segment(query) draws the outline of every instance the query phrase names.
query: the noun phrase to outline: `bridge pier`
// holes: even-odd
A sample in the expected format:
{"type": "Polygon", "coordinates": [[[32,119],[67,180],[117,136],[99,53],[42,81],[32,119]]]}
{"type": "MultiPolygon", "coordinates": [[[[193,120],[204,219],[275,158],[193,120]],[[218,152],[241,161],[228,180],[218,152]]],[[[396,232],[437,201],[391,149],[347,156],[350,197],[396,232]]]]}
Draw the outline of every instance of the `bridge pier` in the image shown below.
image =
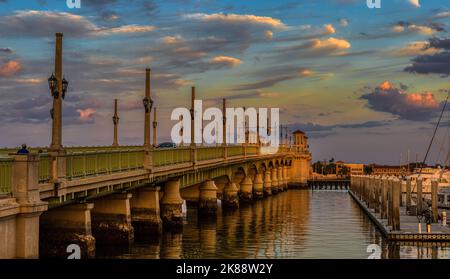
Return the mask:
{"type": "Polygon", "coordinates": [[[164,190],[164,194],[160,202],[161,216],[163,224],[163,228],[170,229],[178,229],[182,228],[183,223],[182,212],[182,208],[183,200],[180,194],[180,184],[179,180],[170,180],[165,183],[164,190]]]}
{"type": "Polygon", "coordinates": [[[280,192],[284,191],[285,189],[285,182],[283,176],[283,171],[282,166],[279,166],[277,169],[278,184],[278,188],[280,192]]]}
{"type": "Polygon", "coordinates": [[[288,190],[289,177],[288,176],[288,170],[287,166],[283,166],[283,174],[285,186],[285,189],[288,190]]]}
{"type": "Polygon", "coordinates": [[[279,191],[278,186],[279,184],[277,176],[277,170],[275,167],[271,169],[271,188],[272,194],[277,194],[279,191]]]}
{"type": "Polygon", "coordinates": [[[122,193],[120,194],[115,194],[95,201],[95,205],[92,211],[92,231],[97,243],[106,244],[110,244],[112,243],[122,245],[126,245],[134,241],[134,229],[131,223],[131,213],[130,200],[133,194],[129,193],[122,193]]]}
{"type": "Polygon", "coordinates": [[[264,181],[263,188],[264,196],[268,196],[272,195],[272,188],[271,190],[272,185],[271,176],[271,172],[270,170],[266,170],[264,174],[264,181]]]}
{"type": "Polygon", "coordinates": [[[255,198],[259,199],[263,197],[264,195],[264,183],[263,178],[261,173],[257,173],[253,182],[253,194],[255,198]]]}
{"type": "Polygon", "coordinates": [[[204,182],[203,182],[199,189],[200,191],[198,210],[199,214],[204,215],[211,215],[215,216],[217,212],[217,188],[213,180],[208,180],[204,182]]]}
{"type": "Polygon", "coordinates": [[[253,183],[250,177],[248,176],[247,176],[241,181],[240,186],[240,200],[244,202],[252,202],[253,194],[253,183]]]}
{"type": "Polygon", "coordinates": [[[144,187],[146,188],[137,189],[133,194],[131,201],[131,215],[132,225],[134,229],[136,236],[147,236],[156,234],[160,234],[162,230],[162,221],[160,217],[159,196],[159,187],[144,187]]]}
{"type": "Polygon", "coordinates": [[[68,245],[75,244],[81,247],[81,258],[93,258],[95,255],[95,239],[92,235],[91,226],[91,211],[94,205],[91,203],[83,203],[81,204],[76,204],[54,209],[46,212],[41,216],[40,225],[40,257],[50,257],[67,258],[68,255],[66,251],[68,245]]]}
{"type": "Polygon", "coordinates": [[[238,188],[234,182],[230,181],[226,185],[223,190],[223,194],[222,205],[225,208],[238,208],[239,206],[238,188]]]}

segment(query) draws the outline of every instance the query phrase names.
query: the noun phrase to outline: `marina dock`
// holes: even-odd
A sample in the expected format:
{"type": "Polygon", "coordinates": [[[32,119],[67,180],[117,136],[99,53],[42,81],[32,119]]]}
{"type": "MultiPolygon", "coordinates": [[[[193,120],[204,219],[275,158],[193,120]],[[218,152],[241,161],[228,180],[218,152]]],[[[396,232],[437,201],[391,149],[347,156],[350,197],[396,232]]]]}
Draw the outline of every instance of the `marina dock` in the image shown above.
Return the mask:
{"type": "MultiPolygon", "coordinates": [[[[427,225],[425,221],[421,220],[421,231],[419,231],[419,220],[417,216],[407,214],[407,208],[403,202],[401,188],[401,182],[397,179],[392,179],[369,177],[363,176],[353,179],[349,193],[354,200],[373,222],[388,240],[405,242],[409,241],[442,242],[450,242],[450,226],[443,226],[438,222],[432,222],[430,226],[430,232],[427,232],[427,225]]],[[[436,206],[432,209],[437,211],[436,215],[440,213],[436,206]]]]}

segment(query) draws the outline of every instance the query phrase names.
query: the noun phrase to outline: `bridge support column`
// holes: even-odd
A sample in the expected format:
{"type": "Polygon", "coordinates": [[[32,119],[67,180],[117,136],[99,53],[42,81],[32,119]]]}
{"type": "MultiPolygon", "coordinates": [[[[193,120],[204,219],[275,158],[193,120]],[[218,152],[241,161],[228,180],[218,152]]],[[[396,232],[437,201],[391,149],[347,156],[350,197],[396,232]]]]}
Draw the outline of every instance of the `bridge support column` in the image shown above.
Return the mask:
{"type": "Polygon", "coordinates": [[[255,198],[262,198],[264,195],[263,185],[264,183],[263,178],[261,173],[257,173],[253,182],[253,194],[255,198]]]}
{"type": "Polygon", "coordinates": [[[47,210],[47,203],[40,200],[38,182],[38,155],[12,155],[14,160],[12,164],[12,189],[13,198],[0,198],[0,258],[12,258],[31,259],[39,257],[39,217],[43,212],[47,210]]]}
{"type": "Polygon", "coordinates": [[[242,181],[240,184],[240,197],[241,201],[246,202],[251,202],[253,197],[253,183],[250,177],[246,176],[242,181]]]}
{"type": "Polygon", "coordinates": [[[285,189],[285,182],[283,176],[283,170],[281,166],[280,165],[277,169],[278,185],[279,192],[280,191],[284,191],[285,189]]]}
{"type": "Polygon", "coordinates": [[[204,182],[203,182],[199,190],[200,190],[200,194],[198,208],[199,214],[204,215],[216,215],[217,211],[217,188],[213,180],[208,180],[204,182]]]}
{"type": "Polygon", "coordinates": [[[288,168],[287,166],[283,166],[283,176],[285,184],[285,189],[288,190],[289,188],[289,184],[288,186],[289,181],[288,172],[288,168]]]}
{"type": "Polygon", "coordinates": [[[94,205],[91,203],[83,203],[81,204],[77,204],[65,206],[61,208],[57,208],[44,213],[41,217],[40,224],[40,257],[51,257],[68,258],[68,253],[66,252],[68,245],[75,244],[81,247],[81,258],[93,258],[95,255],[95,239],[92,235],[91,228],[91,211],[94,205]]]}
{"type": "Polygon", "coordinates": [[[230,181],[226,185],[223,190],[223,194],[222,205],[226,208],[238,208],[239,204],[238,189],[235,183],[230,181]]]}
{"type": "Polygon", "coordinates": [[[134,230],[131,223],[131,213],[130,200],[133,194],[129,193],[124,193],[122,194],[115,194],[95,201],[95,205],[92,211],[92,230],[97,242],[103,244],[113,244],[125,245],[134,242],[134,230]]]}
{"type": "Polygon", "coordinates": [[[161,233],[162,227],[162,222],[160,217],[159,196],[159,187],[147,187],[136,190],[131,200],[131,215],[132,225],[134,229],[136,236],[146,236],[161,233]]]}
{"type": "Polygon", "coordinates": [[[279,192],[278,185],[277,170],[276,168],[272,168],[271,171],[271,188],[272,194],[277,194],[279,192]]]}
{"type": "Polygon", "coordinates": [[[163,228],[170,229],[178,229],[182,228],[183,221],[182,212],[182,208],[183,200],[180,194],[180,184],[179,180],[170,180],[165,183],[164,190],[164,194],[160,202],[161,216],[163,224],[163,228]]]}
{"type": "Polygon", "coordinates": [[[268,196],[272,195],[272,191],[271,187],[272,185],[271,176],[271,172],[270,170],[266,170],[264,174],[264,178],[263,191],[265,196],[268,196]]]}

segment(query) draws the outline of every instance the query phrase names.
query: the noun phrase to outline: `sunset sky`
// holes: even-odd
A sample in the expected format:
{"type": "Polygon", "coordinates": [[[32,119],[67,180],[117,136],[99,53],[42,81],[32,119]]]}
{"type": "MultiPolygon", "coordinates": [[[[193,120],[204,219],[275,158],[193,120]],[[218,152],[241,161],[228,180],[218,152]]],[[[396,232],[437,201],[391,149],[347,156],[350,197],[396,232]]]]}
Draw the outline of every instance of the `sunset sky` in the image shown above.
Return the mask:
{"type": "MultiPolygon", "coordinates": [[[[314,160],[334,158],[350,162],[398,164],[402,155],[404,163],[408,149],[412,161],[417,155],[422,160],[447,93],[450,68],[450,3],[442,0],[382,0],[382,9],[368,9],[365,0],[267,1],[207,1],[175,0],[155,1],[133,0],[83,0],[81,9],[68,9],[65,0],[42,0],[24,1],[0,0],[0,146],[16,146],[24,142],[33,146],[45,146],[50,143],[51,127],[50,111],[52,101],[46,80],[53,70],[55,32],[64,32],[64,49],[63,70],[70,83],[68,95],[63,104],[63,145],[110,145],[112,141],[113,98],[119,98],[119,140],[121,144],[143,144],[143,102],[146,66],[152,69],[152,95],[158,110],[158,139],[168,141],[173,122],[169,121],[173,107],[190,106],[190,86],[197,86],[197,96],[208,106],[219,106],[224,96],[232,107],[280,107],[280,122],[305,131],[310,138],[310,147],[314,160]]],[[[439,131],[428,162],[434,164],[443,161],[448,149],[447,114],[443,126],[439,131]]]]}

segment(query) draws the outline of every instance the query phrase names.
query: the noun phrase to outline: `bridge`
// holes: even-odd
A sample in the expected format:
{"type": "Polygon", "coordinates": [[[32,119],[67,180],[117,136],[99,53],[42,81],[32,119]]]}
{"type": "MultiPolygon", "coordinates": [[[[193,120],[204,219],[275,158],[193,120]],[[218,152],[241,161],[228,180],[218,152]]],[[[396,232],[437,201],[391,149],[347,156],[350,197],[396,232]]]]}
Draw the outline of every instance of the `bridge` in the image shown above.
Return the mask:
{"type": "MultiPolygon", "coordinates": [[[[0,166],[0,258],[66,257],[67,246],[74,243],[81,247],[82,257],[86,258],[95,256],[95,245],[105,243],[117,245],[131,243],[136,235],[160,234],[161,230],[182,229],[182,206],[185,201],[197,203],[200,215],[215,217],[219,199],[225,210],[232,210],[245,203],[287,190],[289,185],[306,184],[309,176],[311,155],[308,149],[307,138],[303,132],[295,131],[288,141],[288,132],[281,129],[281,140],[276,152],[267,152],[268,147],[261,143],[259,137],[252,144],[248,138],[249,130],[246,126],[246,143],[238,145],[226,144],[225,137],[222,145],[206,146],[195,144],[165,149],[156,147],[157,120],[155,108],[153,123],[153,143],[151,143],[151,127],[150,116],[153,106],[150,87],[150,70],[146,69],[146,79],[144,100],[144,144],[140,146],[120,146],[118,142],[118,125],[117,100],[113,117],[114,131],[112,146],[80,147],[62,147],[62,102],[67,89],[67,83],[62,74],[62,34],[57,33],[55,48],[55,73],[49,79],[49,86],[53,97],[52,120],[52,141],[49,147],[31,148],[29,154],[16,154],[17,149],[0,149],[0,166]]],[[[192,88],[192,99],[195,99],[195,88],[192,88]]]]}

